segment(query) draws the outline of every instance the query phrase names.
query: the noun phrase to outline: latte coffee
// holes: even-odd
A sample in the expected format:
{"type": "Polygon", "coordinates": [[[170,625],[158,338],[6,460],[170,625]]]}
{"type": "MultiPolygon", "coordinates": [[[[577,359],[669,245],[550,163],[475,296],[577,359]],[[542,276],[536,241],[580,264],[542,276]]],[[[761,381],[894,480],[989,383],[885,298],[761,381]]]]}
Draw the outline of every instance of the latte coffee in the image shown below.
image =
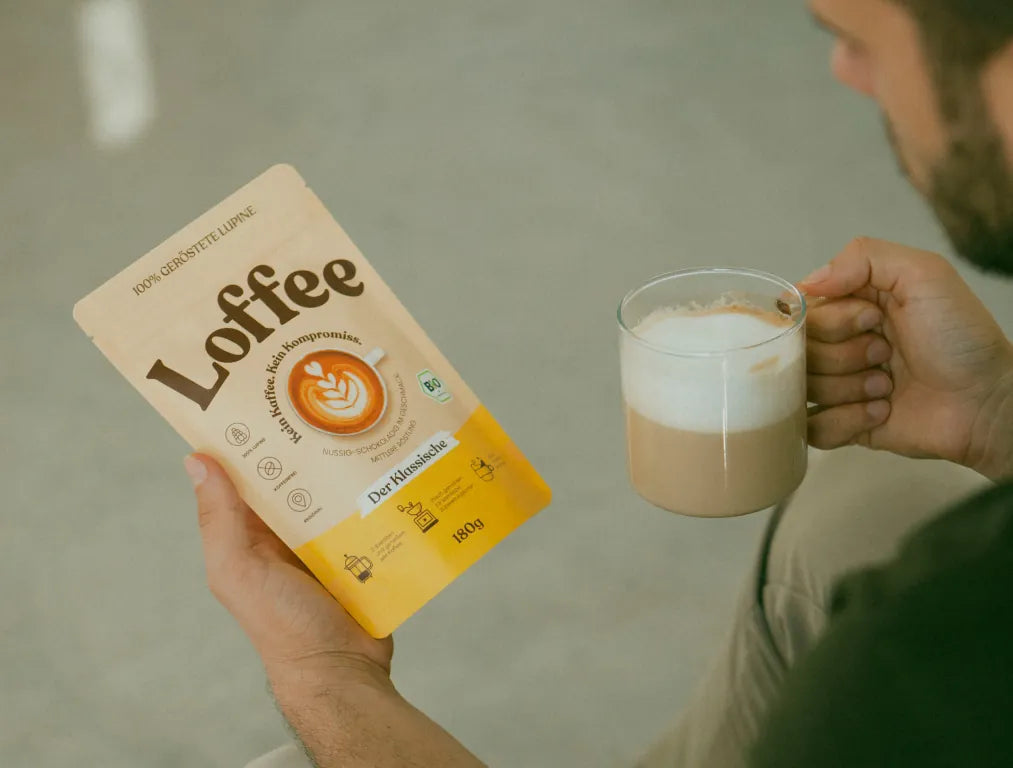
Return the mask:
{"type": "Polygon", "coordinates": [[[801,483],[807,467],[804,329],[790,316],[773,309],[724,300],[705,306],[655,309],[634,326],[622,346],[623,391],[627,425],[629,469],[633,486],[644,498],[665,509],[695,516],[734,516],[766,508],[785,498],[801,483]]]}
{"type": "Polygon", "coordinates": [[[793,491],[804,477],[807,465],[805,436],[806,418],[804,409],[778,422],[757,429],[728,433],[679,430],[654,421],[627,406],[627,432],[630,443],[630,473],[633,484],[644,498],[662,508],[700,516],[731,516],[748,513],[774,505],[793,491]]]}

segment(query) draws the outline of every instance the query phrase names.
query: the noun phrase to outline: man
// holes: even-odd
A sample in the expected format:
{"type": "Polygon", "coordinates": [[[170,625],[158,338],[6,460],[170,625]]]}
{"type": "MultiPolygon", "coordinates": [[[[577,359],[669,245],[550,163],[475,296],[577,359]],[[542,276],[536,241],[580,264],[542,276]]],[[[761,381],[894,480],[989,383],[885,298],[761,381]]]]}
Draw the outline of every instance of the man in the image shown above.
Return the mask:
{"type": "MultiPolygon", "coordinates": [[[[643,766],[745,766],[757,740],[760,766],[1013,765],[1013,742],[1000,740],[1013,709],[1004,674],[1012,659],[990,652],[997,638],[1013,652],[1013,617],[1000,583],[982,583],[988,567],[1001,574],[993,560],[1013,551],[1013,539],[1001,531],[1004,519],[1013,520],[1013,490],[1008,486],[934,521],[955,490],[970,489],[975,482],[938,462],[921,464],[869,453],[848,457],[854,476],[832,487],[811,476],[788,508],[775,516],[727,645],[675,730],[654,747],[643,766]],[[894,557],[902,540],[900,556],[879,571],[867,567],[894,557]]],[[[853,443],[906,456],[931,457],[972,468],[993,481],[1013,480],[1013,372],[1009,342],[951,267],[937,255],[861,238],[800,285],[810,295],[835,299],[813,310],[809,324],[809,399],[819,405],[810,416],[810,442],[823,449],[853,443]],[[892,386],[885,403],[873,400],[892,386]]],[[[904,173],[932,206],[961,256],[986,269],[1013,275],[1013,4],[996,0],[812,0],[809,5],[818,22],[835,34],[832,68],[839,81],[877,101],[904,173]]]]}
{"type": "MultiPolygon", "coordinates": [[[[910,457],[932,458],[971,468],[1000,486],[941,517],[928,497],[900,531],[890,508],[845,507],[843,515],[822,517],[798,502],[776,515],[728,648],[678,730],[655,750],[644,765],[876,766],[1013,764],[1010,719],[1013,709],[1013,601],[1005,595],[1013,579],[1013,486],[1000,484],[1013,476],[1013,346],[953,268],[938,255],[861,238],[801,284],[807,294],[830,298],[810,313],[808,351],[811,443],[827,449],[853,444],[910,457]],[[915,530],[892,564],[845,579],[833,596],[824,560],[840,554],[841,571],[873,561],[861,546],[892,554],[878,537],[881,530],[896,538],[915,530]],[[815,557],[807,547],[832,543],[815,557]],[[824,528],[805,528],[811,519],[824,521],[824,528]]],[[[905,174],[932,205],[961,255],[984,268],[1013,274],[1013,5],[1006,0],[811,0],[812,11],[836,36],[832,67],[839,79],[879,103],[905,174]]],[[[444,731],[401,698],[388,679],[392,642],[368,637],[243,503],[220,467],[207,457],[192,456],[186,462],[196,490],[210,588],[242,625],[261,656],[279,706],[314,761],[321,766],[470,766],[482,764],[444,731]]],[[[904,490],[914,499],[934,478],[904,490]]]]}

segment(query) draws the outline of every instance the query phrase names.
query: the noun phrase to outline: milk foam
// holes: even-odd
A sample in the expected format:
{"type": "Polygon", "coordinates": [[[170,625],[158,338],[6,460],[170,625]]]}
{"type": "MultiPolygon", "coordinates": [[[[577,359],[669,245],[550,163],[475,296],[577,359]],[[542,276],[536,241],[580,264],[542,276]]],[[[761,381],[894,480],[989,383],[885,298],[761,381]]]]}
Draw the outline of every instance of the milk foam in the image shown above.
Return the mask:
{"type": "Polygon", "coordinates": [[[651,420],[673,428],[703,432],[741,431],[761,428],[791,416],[805,401],[804,335],[799,331],[784,333],[791,328],[791,321],[774,314],[737,307],[719,307],[696,310],[666,309],[653,312],[632,330],[640,339],[675,354],[667,354],[651,348],[624,333],[622,340],[623,393],[627,404],[651,420]],[[694,357],[685,355],[708,352],[726,352],[720,355],[694,357]]]}

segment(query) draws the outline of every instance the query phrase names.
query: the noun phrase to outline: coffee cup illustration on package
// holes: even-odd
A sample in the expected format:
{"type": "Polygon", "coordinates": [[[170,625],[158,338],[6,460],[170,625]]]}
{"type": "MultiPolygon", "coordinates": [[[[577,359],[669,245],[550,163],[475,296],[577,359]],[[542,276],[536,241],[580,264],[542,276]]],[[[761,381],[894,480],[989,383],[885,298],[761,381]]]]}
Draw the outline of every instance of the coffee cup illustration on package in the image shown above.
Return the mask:
{"type": "Polygon", "coordinates": [[[375,349],[362,358],[346,351],[327,349],[310,353],[297,362],[288,377],[289,401],[293,408],[308,425],[326,433],[348,436],[361,434],[376,425],[384,414],[387,404],[387,391],[382,376],[374,366],[383,356],[383,350],[375,349]]]}
{"type": "Polygon", "coordinates": [[[376,637],[386,636],[506,536],[550,502],[550,490],[533,467],[373,269],[294,169],[282,165],[273,167],[81,300],[74,308],[75,319],[109,360],[195,449],[216,457],[230,473],[242,496],[366,630],[376,637]]]}

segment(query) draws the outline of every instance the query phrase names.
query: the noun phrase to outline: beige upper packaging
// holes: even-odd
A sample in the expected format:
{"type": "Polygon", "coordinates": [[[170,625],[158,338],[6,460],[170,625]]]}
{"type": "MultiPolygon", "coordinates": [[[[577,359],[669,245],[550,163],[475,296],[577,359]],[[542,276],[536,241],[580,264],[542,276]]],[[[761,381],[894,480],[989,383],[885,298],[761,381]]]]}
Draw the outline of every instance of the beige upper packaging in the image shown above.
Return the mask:
{"type": "Polygon", "coordinates": [[[81,300],[74,308],[74,318],[111,362],[195,449],[213,455],[227,468],[245,500],[373,636],[385,636],[550,499],[549,488],[357,249],[293,168],[276,165],[81,300]]]}

